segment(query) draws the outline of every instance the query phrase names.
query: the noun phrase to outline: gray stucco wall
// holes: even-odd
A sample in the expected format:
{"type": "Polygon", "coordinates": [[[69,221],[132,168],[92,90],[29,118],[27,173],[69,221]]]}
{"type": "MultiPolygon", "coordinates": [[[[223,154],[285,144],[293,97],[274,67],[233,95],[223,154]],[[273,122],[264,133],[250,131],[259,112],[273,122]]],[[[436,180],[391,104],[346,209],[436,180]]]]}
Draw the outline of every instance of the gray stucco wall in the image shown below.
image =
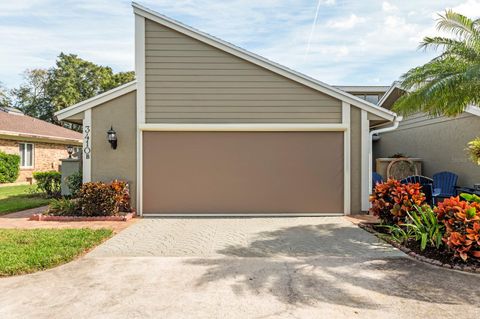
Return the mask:
{"type": "Polygon", "coordinates": [[[130,185],[131,198],[133,207],[135,207],[136,187],[136,92],[131,92],[96,107],[92,109],[92,143],[91,160],[92,158],[91,171],[92,181],[103,181],[108,182],[115,179],[124,180],[128,181],[130,185]],[[116,150],[113,150],[107,140],[107,132],[111,126],[116,131],[118,139],[118,145],[116,150]]]}
{"type": "Polygon", "coordinates": [[[388,157],[395,153],[399,152],[411,157],[418,157],[423,159],[423,174],[430,177],[434,174],[441,171],[451,171],[459,175],[459,185],[466,186],[473,186],[474,183],[480,183],[480,167],[469,160],[466,150],[467,142],[480,135],[480,117],[469,114],[464,114],[456,118],[431,118],[418,114],[405,119],[401,124],[398,129],[392,132],[382,134],[380,140],[373,143],[374,158],[383,157],[388,157]]]}

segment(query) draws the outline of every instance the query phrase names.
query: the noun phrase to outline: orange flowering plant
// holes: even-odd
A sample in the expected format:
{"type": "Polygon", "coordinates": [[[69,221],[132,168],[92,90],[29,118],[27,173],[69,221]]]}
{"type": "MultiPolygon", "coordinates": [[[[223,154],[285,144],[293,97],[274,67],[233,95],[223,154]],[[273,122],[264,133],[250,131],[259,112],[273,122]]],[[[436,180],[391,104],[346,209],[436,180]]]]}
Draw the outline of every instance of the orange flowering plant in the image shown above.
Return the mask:
{"type": "Polygon", "coordinates": [[[388,179],[386,182],[377,184],[370,198],[372,205],[370,211],[374,216],[378,216],[382,222],[382,224],[391,225],[396,225],[405,223],[407,217],[407,212],[414,210],[414,206],[422,206],[425,202],[425,195],[421,190],[421,185],[417,183],[415,184],[403,184],[394,179],[388,179]]]}
{"type": "MultiPolygon", "coordinates": [[[[450,249],[454,251],[455,255],[465,261],[470,257],[480,259],[480,203],[476,201],[461,200],[459,196],[446,199],[438,204],[435,210],[438,220],[444,223],[446,229],[443,240],[450,249]]],[[[475,199],[469,196],[465,197],[475,199]]]]}
{"type": "Polygon", "coordinates": [[[96,182],[91,182],[83,184],[79,193],[79,199],[81,210],[83,216],[111,216],[116,215],[120,212],[126,212],[130,211],[130,198],[128,184],[123,181],[118,181],[116,180],[110,183],[96,182]]]}

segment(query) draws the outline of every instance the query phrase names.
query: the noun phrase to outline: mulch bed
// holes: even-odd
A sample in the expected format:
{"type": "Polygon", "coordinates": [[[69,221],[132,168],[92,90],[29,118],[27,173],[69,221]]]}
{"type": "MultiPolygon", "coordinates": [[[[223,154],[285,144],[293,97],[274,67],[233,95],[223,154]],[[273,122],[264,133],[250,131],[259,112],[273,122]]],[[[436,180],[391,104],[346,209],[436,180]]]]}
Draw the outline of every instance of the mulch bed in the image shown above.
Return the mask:
{"type": "Polygon", "coordinates": [[[428,247],[423,251],[421,251],[419,242],[412,240],[408,241],[405,245],[403,245],[387,237],[388,235],[384,228],[378,227],[374,224],[364,223],[359,223],[358,226],[363,229],[373,234],[412,257],[420,261],[444,268],[473,273],[480,273],[480,262],[471,258],[470,258],[465,262],[459,258],[455,258],[452,252],[445,250],[439,250],[428,247]]]}
{"type": "Polygon", "coordinates": [[[44,214],[33,214],[28,220],[41,221],[61,221],[61,222],[80,221],[127,221],[135,217],[135,212],[131,212],[123,215],[113,216],[94,216],[90,217],[80,216],[59,216],[44,214]]]}

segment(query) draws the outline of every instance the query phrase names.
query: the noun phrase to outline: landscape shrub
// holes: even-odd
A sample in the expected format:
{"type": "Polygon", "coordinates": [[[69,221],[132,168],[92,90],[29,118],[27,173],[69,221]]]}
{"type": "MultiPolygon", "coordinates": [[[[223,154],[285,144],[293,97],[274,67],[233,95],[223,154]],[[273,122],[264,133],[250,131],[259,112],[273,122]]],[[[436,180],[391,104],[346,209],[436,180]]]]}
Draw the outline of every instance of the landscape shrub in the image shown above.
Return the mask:
{"type": "Polygon", "coordinates": [[[403,225],[413,233],[417,242],[420,242],[420,246],[421,252],[425,250],[427,246],[433,247],[439,249],[443,242],[444,229],[444,225],[437,219],[437,215],[429,205],[424,205],[420,207],[416,206],[414,211],[407,212],[407,223],[403,225]]]}
{"type": "Polygon", "coordinates": [[[470,202],[465,200],[460,200],[459,196],[446,199],[438,204],[435,210],[438,220],[442,222],[445,226],[445,231],[443,240],[454,253],[456,257],[459,257],[465,261],[470,257],[480,260],[480,203],[474,201],[470,202]]]}
{"type": "Polygon", "coordinates": [[[81,213],[79,202],[77,200],[73,200],[64,198],[59,198],[61,199],[52,199],[49,205],[48,214],[59,216],[71,216],[80,215],[81,213]]]}
{"type": "Polygon", "coordinates": [[[118,206],[120,211],[127,212],[131,211],[130,202],[130,196],[128,183],[124,181],[123,181],[116,180],[112,181],[110,185],[114,189],[115,193],[115,200],[118,206]]]}
{"type": "Polygon", "coordinates": [[[52,198],[56,198],[60,197],[61,193],[61,173],[56,171],[49,171],[45,172],[33,172],[33,176],[37,183],[37,188],[41,191],[45,193],[47,197],[52,198]]]}
{"type": "Polygon", "coordinates": [[[467,151],[469,152],[471,160],[478,165],[480,165],[480,137],[478,137],[468,143],[467,147],[467,151]]]}
{"type": "Polygon", "coordinates": [[[370,199],[372,206],[370,211],[374,216],[378,216],[384,225],[395,225],[405,223],[407,216],[407,212],[414,210],[414,206],[422,206],[425,202],[425,195],[421,190],[421,185],[417,183],[415,184],[403,184],[394,179],[390,179],[383,183],[378,183],[375,187],[370,199]]]}
{"type": "Polygon", "coordinates": [[[121,211],[130,211],[129,200],[130,198],[127,183],[122,181],[114,181],[111,183],[95,182],[91,182],[83,184],[80,190],[79,195],[80,206],[81,206],[83,216],[109,216],[116,215],[121,211]]]}
{"type": "Polygon", "coordinates": [[[82,185],[83,179],[82,172],[79,171],[71,175],[66,178],[66,182],[67,186],[69,189],[72,197],[78,197],[82,185]]]}
{"type": "Polygon", "coordinates": [[[12,183],[16,181],[19,175],[20,165],[20,156],[15,154],[7,154],[3,152],[0,152],[0,183],[12,183]]]}

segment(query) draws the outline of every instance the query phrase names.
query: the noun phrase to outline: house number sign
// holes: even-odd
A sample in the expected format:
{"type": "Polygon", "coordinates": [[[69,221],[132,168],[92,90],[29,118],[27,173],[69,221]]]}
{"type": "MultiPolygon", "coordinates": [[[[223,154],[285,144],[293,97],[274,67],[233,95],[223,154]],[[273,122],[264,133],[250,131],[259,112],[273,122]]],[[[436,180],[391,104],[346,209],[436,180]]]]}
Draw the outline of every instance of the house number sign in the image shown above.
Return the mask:
{"type": "Polygon", "coordinates": [[[83,149],[85,156],[86,159],[90,159],[91,148],[90,147],[90,126],[86,125],[88,126],[84,126],[84,149],[83,149]]]}

